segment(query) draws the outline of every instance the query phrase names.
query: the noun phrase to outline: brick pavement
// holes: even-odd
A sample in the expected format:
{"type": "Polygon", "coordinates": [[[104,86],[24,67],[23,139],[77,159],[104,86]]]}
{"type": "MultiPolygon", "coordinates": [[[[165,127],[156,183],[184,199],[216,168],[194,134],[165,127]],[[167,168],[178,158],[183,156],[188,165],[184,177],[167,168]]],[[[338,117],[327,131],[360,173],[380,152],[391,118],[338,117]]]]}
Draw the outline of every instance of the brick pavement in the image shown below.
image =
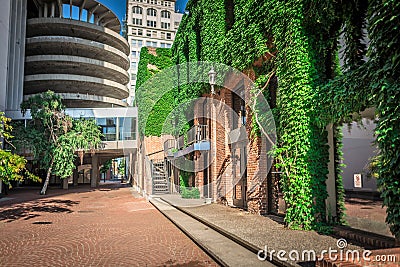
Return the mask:
{"type": "Polygon", "coordinates": [[[97,190],[91,190],[84,187],[68,191],[56,190],[50,190],[49,195],[41,198],[37,193],[18,194],[10,195],[12,200],[0,202],[0,266],[217,266],[216,263],[149,203],[142,199],[135,199],[129,189],[114,185],[106,185],[97,190]]]}

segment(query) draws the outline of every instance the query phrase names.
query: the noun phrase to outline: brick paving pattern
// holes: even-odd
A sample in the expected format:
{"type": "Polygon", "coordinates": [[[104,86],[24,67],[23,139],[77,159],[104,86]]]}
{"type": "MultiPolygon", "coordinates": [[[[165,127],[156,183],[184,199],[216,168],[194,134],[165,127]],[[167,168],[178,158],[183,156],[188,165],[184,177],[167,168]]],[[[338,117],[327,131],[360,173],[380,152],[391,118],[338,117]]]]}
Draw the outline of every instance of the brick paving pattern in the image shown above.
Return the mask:
{"type": "Polygon", "coordinates": [[[57,190],[50,190],[49,195],[45,197],[38,196],[36,192],[9,194],[10,200],[0,202],[0,266],[218,266],[215,262],[149,203],[142,199],[135,199],[130,192],[130,188],[113,185],[108,185],[94,191],[84,187],[67,191],[57,190]]]}

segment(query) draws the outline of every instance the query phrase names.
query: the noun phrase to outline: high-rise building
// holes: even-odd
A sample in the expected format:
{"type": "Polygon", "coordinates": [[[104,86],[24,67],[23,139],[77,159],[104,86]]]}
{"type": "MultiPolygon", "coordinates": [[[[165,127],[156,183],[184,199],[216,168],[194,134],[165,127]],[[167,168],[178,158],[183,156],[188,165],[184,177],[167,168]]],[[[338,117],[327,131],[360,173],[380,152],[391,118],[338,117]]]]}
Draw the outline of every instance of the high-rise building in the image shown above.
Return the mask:
{"type": "Polygon", "coordinates": [[[170,48],[173,42],[182,17],[181,13],[176,12],[176,0],[127,0],[127,16],[126,20],[128,41],[130,46],[130,68],[128,71],[130,75],[130,100],[127,101],[134,101],[136,85],[136,80],[140,55],[140,51],[143,46],[149,47],[170,48]]]}

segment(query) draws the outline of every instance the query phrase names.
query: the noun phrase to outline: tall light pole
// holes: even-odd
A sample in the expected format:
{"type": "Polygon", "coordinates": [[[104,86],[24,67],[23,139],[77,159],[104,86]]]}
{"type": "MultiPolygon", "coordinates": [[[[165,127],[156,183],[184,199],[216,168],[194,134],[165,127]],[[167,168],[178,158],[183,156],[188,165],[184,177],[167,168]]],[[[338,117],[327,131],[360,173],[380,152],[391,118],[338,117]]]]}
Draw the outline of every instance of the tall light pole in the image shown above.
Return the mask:
{"type": "MultiPolygon", "coordinates": [[[[211,66],[211,70],[208,72],[209,82],[211,86],[211,96],[215,95],[215,91],[214,87],[216,83],[216,78],[217,74],[213,66],[211,66]]],[[[207,194],[208,198],[206,201],[206,203],[211,203],[211,178],[211,173],[208,169],[208,174],[207,194]]],[[[211,100],[210,115],[210,124],[209,131],[211,131],[211,123],[213,107],[212,109],[213,102],[211,100]]],[[[208,155],[207,159],[209,160],[210,158],[208,155]]],[[[211,137],[211,134],[209,134],[209,137],[211,137]]]]}

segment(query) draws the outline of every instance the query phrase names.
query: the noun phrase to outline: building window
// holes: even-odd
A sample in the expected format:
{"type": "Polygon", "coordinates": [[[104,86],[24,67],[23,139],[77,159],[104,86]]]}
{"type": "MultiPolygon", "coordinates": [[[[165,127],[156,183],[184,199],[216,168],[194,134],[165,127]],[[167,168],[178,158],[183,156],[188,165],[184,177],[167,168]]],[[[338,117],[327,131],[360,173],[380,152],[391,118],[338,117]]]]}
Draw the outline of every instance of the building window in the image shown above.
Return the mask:
{"type": "Polygon", "coordinates": [[[172,39],[172,37],[171,33],[166,33],[166,39],[172,39]]]}
{"type": "Polygon", "coordinates": [[[152,4],[157,4],[157,1],[153,0],[147,0],[147,3],[152,4]]]}
{"type": "Polygon", "coordinates": [[[131,80],[136,80],[136,74],[131,74],[131,80]]]}
{"type": "Polygon", "coordinates": [[[133,47],[137,45],[138,40],[134,39],[132,39],[131,42],[131,46],[133,47]]]}
{"type": "Polygon", "coordinates": [[[132,51],[131,55],[132,55],[133,58],[136,58],[137,56],[137,51],[132,51]]]}
{"type": "Polygon", "coordinates": [[[151,37],[151,31],[149,30],[147,30],[146,35],[147,37],[151,37]]]}
{"type": "Polygon", "coordinates": [[[170,23],[162,22],[161,23],[161,28],[166,29],[170,29],[170,23]]]}
{"type": "Polygon", "coordinates": [[[166,44],[167,49],[168,48],[171,48],[171,44],[166,44]]]}
{"type": "Polygon", "coordinates": [[[169,19],[171,15],[172,14],[168,11],[164,10],[162,11],[161,12],[161,17],[164,18],[168,18],[169,19]]]}
{"type": "Polygon", "coordinates": [[[142,8],[138,6],[134,6],[133,9],[133,13],[136,14],[142,14],[143,10],[142,8]]]}
{"type": "Polygon", "coordinates": [[[157,15],[157,11],[154,9],[148,9],[147,11],[147,15],[150,16],[156,16],[157,15]]]}
{"type": "Polygon", "coordinates": [[[143,45],[143,41],[142,40],[138,40],[137,44],[140,49],[143,45]]]}
{"type": "Polygon", "coordinates": [[[142,29],[138,29],[137,31],[137,35],[142,36],[143,36],[143,30],[142,29]]]}
{"type": "Polygon", "coordinates": [[[147,22],[147,26],[150,27],[156,27],[156,21],[154,21],[148,20],[147,22]]]}
{"type": "Polygon", "coordinates": [[[102,134],[103,134],[103,141],[115,141],[117,140],[116,131],[116,122],[117,118],[96,118],[96,124],[100,126],[102,134]]]}
{"type": "Polygon", "coordinates": [[[157,47],[157,42],[147,41],[146,44],[147,47],[157,47]]]}
{"type": "Polygon", "coordinates": [[[136,70],[137,68],[137,62],[131,62],[131,68],[132,70],[136,70]]]}
{"type": "Polygon", "coordinates": [[[136,118],[133,118],[128,117],[124,118],[119,118],[119,140],[136,140],[136,130],[137,132],[136,125],[137,125],[136,118]]]}
{"type": "Polygon", "coordinates": [[[133,17],[133,22],[131,22],[135,25],[142,25],[142,19],[134,18],[133,17]]]}

